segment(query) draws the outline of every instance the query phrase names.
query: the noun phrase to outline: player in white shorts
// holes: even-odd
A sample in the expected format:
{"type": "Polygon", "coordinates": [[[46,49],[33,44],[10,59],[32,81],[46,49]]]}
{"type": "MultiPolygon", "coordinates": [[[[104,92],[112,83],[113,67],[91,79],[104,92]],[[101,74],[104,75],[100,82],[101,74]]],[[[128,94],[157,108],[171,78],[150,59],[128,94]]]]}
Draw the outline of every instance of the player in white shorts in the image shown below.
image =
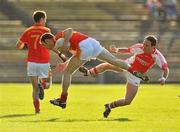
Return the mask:
{"type": "MultiPolygon", "coordinates": [[[[145,74],[154,64],[156,64],[161,68],[163,72],[162,76],[159,80],[162,85],[164,84],[167,78],[169,73],[169,69],[167,63],[167,62],[164,57],[160,52],[160,51],[155,48],[157,44],[157,38],[151,35],[150,35],[146,37],[145,37],[144,41],[145,42],[136,44],[131,47],[127,48],[117,48],[114,46],[110,46],[110,49],[112,52],[124,54],[134,54],[134,55],[126,60],[127,63],[131,65],[133,70],[138,71],[145,74]]],[[[124,73],[127,80],[126,90],[126,94],[125,97],[112,102],[105,105],[104,117],[106,117],[107,118],[110,113],[112,108],[121,107],[121,106],[130,105],[130,104],[136,95],[139,86],[141,81],[141,79],[131,74],[130,73],[108,63],[103,63],[89,70],[89,75],[96,75],[104,72],[109,70],[124,73]]]]}
{"type": "MultiPolygon", "coordinates": [[[[67,29],[65,30],[56,34],[55,36],[49,33],[45,33],[45,34],[41,36],[41,41],[44,46],[49,49],[62,52],[62,53],[69,52],[73,55],[67,62],[62,64],[59,69],[64,72],[63,73],[62,88],[62,92],[60,98],[54,100],[50,100],[51,104],[57,105],[63,108],[67,107],[66,106],[66,102],[68,93],[68,89],[71,82],[71,77],[74,72],[81,66],[91,59],[96,58],[104,61],[129,71],[129,72],[133,73],[131,66],[127,63],[123,61],[118,61],[118,59],[112,55],[109,51],[102,47],[98,41],[86,35],[79,32],[73,31],[72,27],[67,29]]],[[[146,78],[144,79],[148,78],[142,74],[138,74],[141,78],[146,78]]]]}
{"type": "Polygon", "coordinates": [[[24,45],[28,47],[28,52],[27,63],[28,61],[27,67],[27,71],[28,77],[29,77],[32,84],[33,92],[32,90],[33,104],[35,109],[35,113],[40,113],[40,103],[39,99],[41,99],[41,101],[44,97],[44,89],[48,88],[50,87],[51,79],[51,71],[49,67],[49,63],[50,57],[49,50],[42,46],[42,45],[40,42],[40,37],[42,34],[50,32],[50,29],[46,27],[45,26],[46,21],[47,19],[46,12],[42,11],[35,11],[33,14],[33,19],[35,23],[30,27],[25,30],[21,35],[18,41],[17,42],[16,47],[19,49],[23,49],[24,45]]]}

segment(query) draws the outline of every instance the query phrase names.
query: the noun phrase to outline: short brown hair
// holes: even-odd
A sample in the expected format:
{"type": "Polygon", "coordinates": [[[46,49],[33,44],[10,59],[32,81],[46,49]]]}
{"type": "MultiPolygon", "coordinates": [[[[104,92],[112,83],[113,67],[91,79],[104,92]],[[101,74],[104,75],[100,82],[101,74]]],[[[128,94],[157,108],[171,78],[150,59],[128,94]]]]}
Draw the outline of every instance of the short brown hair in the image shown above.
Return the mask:
{"type": "Polygon", "coordinates": [[[46,18],[46,12],[44,11],[38,10],[34,12],[33,15],[33,19],[36,23],[40,21],[41,18],[46,18]]]}
{"type": "Polygon", "coordinates": [[[144,38],[151,42],[151,46],[156,46],[156,45],[158,42],[157,38],[153,35],[149,35],[144,38]]]}
{"type": "Polygon", "coordinates": [[[55,36],[53,34],[49,33],[44,33],[41,37],[41,39],[40,37],[41,42],[45,42],[46,39],[51,39],[55,36]]]}

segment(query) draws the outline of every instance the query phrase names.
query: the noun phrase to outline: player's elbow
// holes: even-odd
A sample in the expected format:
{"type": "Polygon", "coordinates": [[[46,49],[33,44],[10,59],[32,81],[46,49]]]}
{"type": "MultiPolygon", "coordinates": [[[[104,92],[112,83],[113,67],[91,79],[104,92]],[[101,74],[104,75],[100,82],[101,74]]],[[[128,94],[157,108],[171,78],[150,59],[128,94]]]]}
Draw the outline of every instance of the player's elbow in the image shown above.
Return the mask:
{"type": "Polygon", "coordinates": [[[73,32],[73,28],[67,28],[68,33],[69,32],[73,32]]]}
{"type": "Polygon", "coordinates": [[[64,34],[70,36],[72,35],[73,31],[73,29],[71,28],[66,28],[68,29],[64,30],[64,34]]]}
{"type": "Polygon", "coordinates": [[[19,49],[23,49],[24,45],[24,44],[19,41],[18,41],[16,45],[16,48],[19,49]]]}

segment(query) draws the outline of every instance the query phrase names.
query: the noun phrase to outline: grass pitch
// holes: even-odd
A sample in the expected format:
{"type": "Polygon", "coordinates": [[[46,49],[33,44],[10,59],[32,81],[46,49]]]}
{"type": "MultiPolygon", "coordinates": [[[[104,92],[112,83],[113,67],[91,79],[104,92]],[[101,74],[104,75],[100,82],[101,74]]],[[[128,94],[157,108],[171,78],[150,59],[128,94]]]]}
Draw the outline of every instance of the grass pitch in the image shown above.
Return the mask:
{"type": "Polygon", "coordinates": [[[180,97],[178,97],[180,94],[180,84],[174,84],[162,86],[149,84],[150,85],[141,85],[141,86],[136,97],[131,105],[119,108],[113,109],[108,119],[103,118],[104,104],[112,101],[116,99],[124,96],[125,90],[125,85],[71,85],[69,92],[67,108],[66,109],[62,109],[59,107],[51,105],[49,102],[50,99],[58,97],[60,93],[60,85],[54,84],[52,86],[49,90],[46,90],[45,99],[41,103],[41,114],[35,115],[34,110],[32,103],[32,99],[31,94],[32,89],[30,84],[0,84],[0,131],[3,132],[63,132],[125,132],[180,132],[180,97]]]}

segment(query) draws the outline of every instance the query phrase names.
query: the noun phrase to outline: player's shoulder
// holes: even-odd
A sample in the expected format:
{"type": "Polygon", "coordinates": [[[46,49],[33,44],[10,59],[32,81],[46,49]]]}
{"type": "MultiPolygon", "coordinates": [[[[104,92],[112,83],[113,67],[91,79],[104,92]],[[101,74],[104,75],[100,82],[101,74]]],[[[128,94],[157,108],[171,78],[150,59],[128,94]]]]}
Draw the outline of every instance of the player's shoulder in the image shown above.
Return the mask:
{"type": "Polygon", "coordinates": [[[160,54],[161,52],[157,49],[155,47],[154,52],[154,54],[160,54]]]}
{"type": "Polygon", "coordinates": [[[55,40],[59,40],[58,39],[63,37],[64,33],[63,31],[60,31],[56,33],[55,36],[55,40]]]}
{"type": "Polygon", "coordinates": [[[165,60],[165,59],[162,53],[157,49],[155,49],[152,55],[155,59],[156,57],[156,60],[165,60]]]}
{"type": "Polygon", "coordinates": [[[143,44],[141,43],[137,43],[133,45],[132,44],[131,48],[143,48],[143,44]]]}
{"type": "Polygon", "coordinates": [[[137,43],[135,44],[130,47],[129,48],[130,52],[136,54],[137,54],[143,53],[143,44],[139,43],[137,43]]]}
{"type": "Polygon", "coordinates": [[[134,46],[141,47],[143,46],[143,43],[135,43],[134,46]]]}
{"type": "Polygon", "coordinates": [[[49,32],[50,32],[50,29],[48,27],[42,26],[33,26],[33,29],[42,31],[49,32]]]}
{"type": "Polygon", "coordinates": [[[163,54],[157,49],[155,49],[154,54],[156,55],[158,55],[162,56],[163,54]]]}
{"type": "Polygon", "coordinates": [[[167,63],[167,62],[163,54],[157,49],[155,49],[153,56],[156,60],[158,62],[160,62],[167,63]]]}
{"type": "Polygon", "coordinates": [[[44,27],[41,28],[45,30],[45,31],[49,31],[50,33],[50,28],[44,26],[44,27]]]}
{"type": "Polygon", "coordinates": [[[32,31],[33,27],[31,26],[27,28],[24,30],[24,33],[28,33],[28,32],[32,31]]]}

